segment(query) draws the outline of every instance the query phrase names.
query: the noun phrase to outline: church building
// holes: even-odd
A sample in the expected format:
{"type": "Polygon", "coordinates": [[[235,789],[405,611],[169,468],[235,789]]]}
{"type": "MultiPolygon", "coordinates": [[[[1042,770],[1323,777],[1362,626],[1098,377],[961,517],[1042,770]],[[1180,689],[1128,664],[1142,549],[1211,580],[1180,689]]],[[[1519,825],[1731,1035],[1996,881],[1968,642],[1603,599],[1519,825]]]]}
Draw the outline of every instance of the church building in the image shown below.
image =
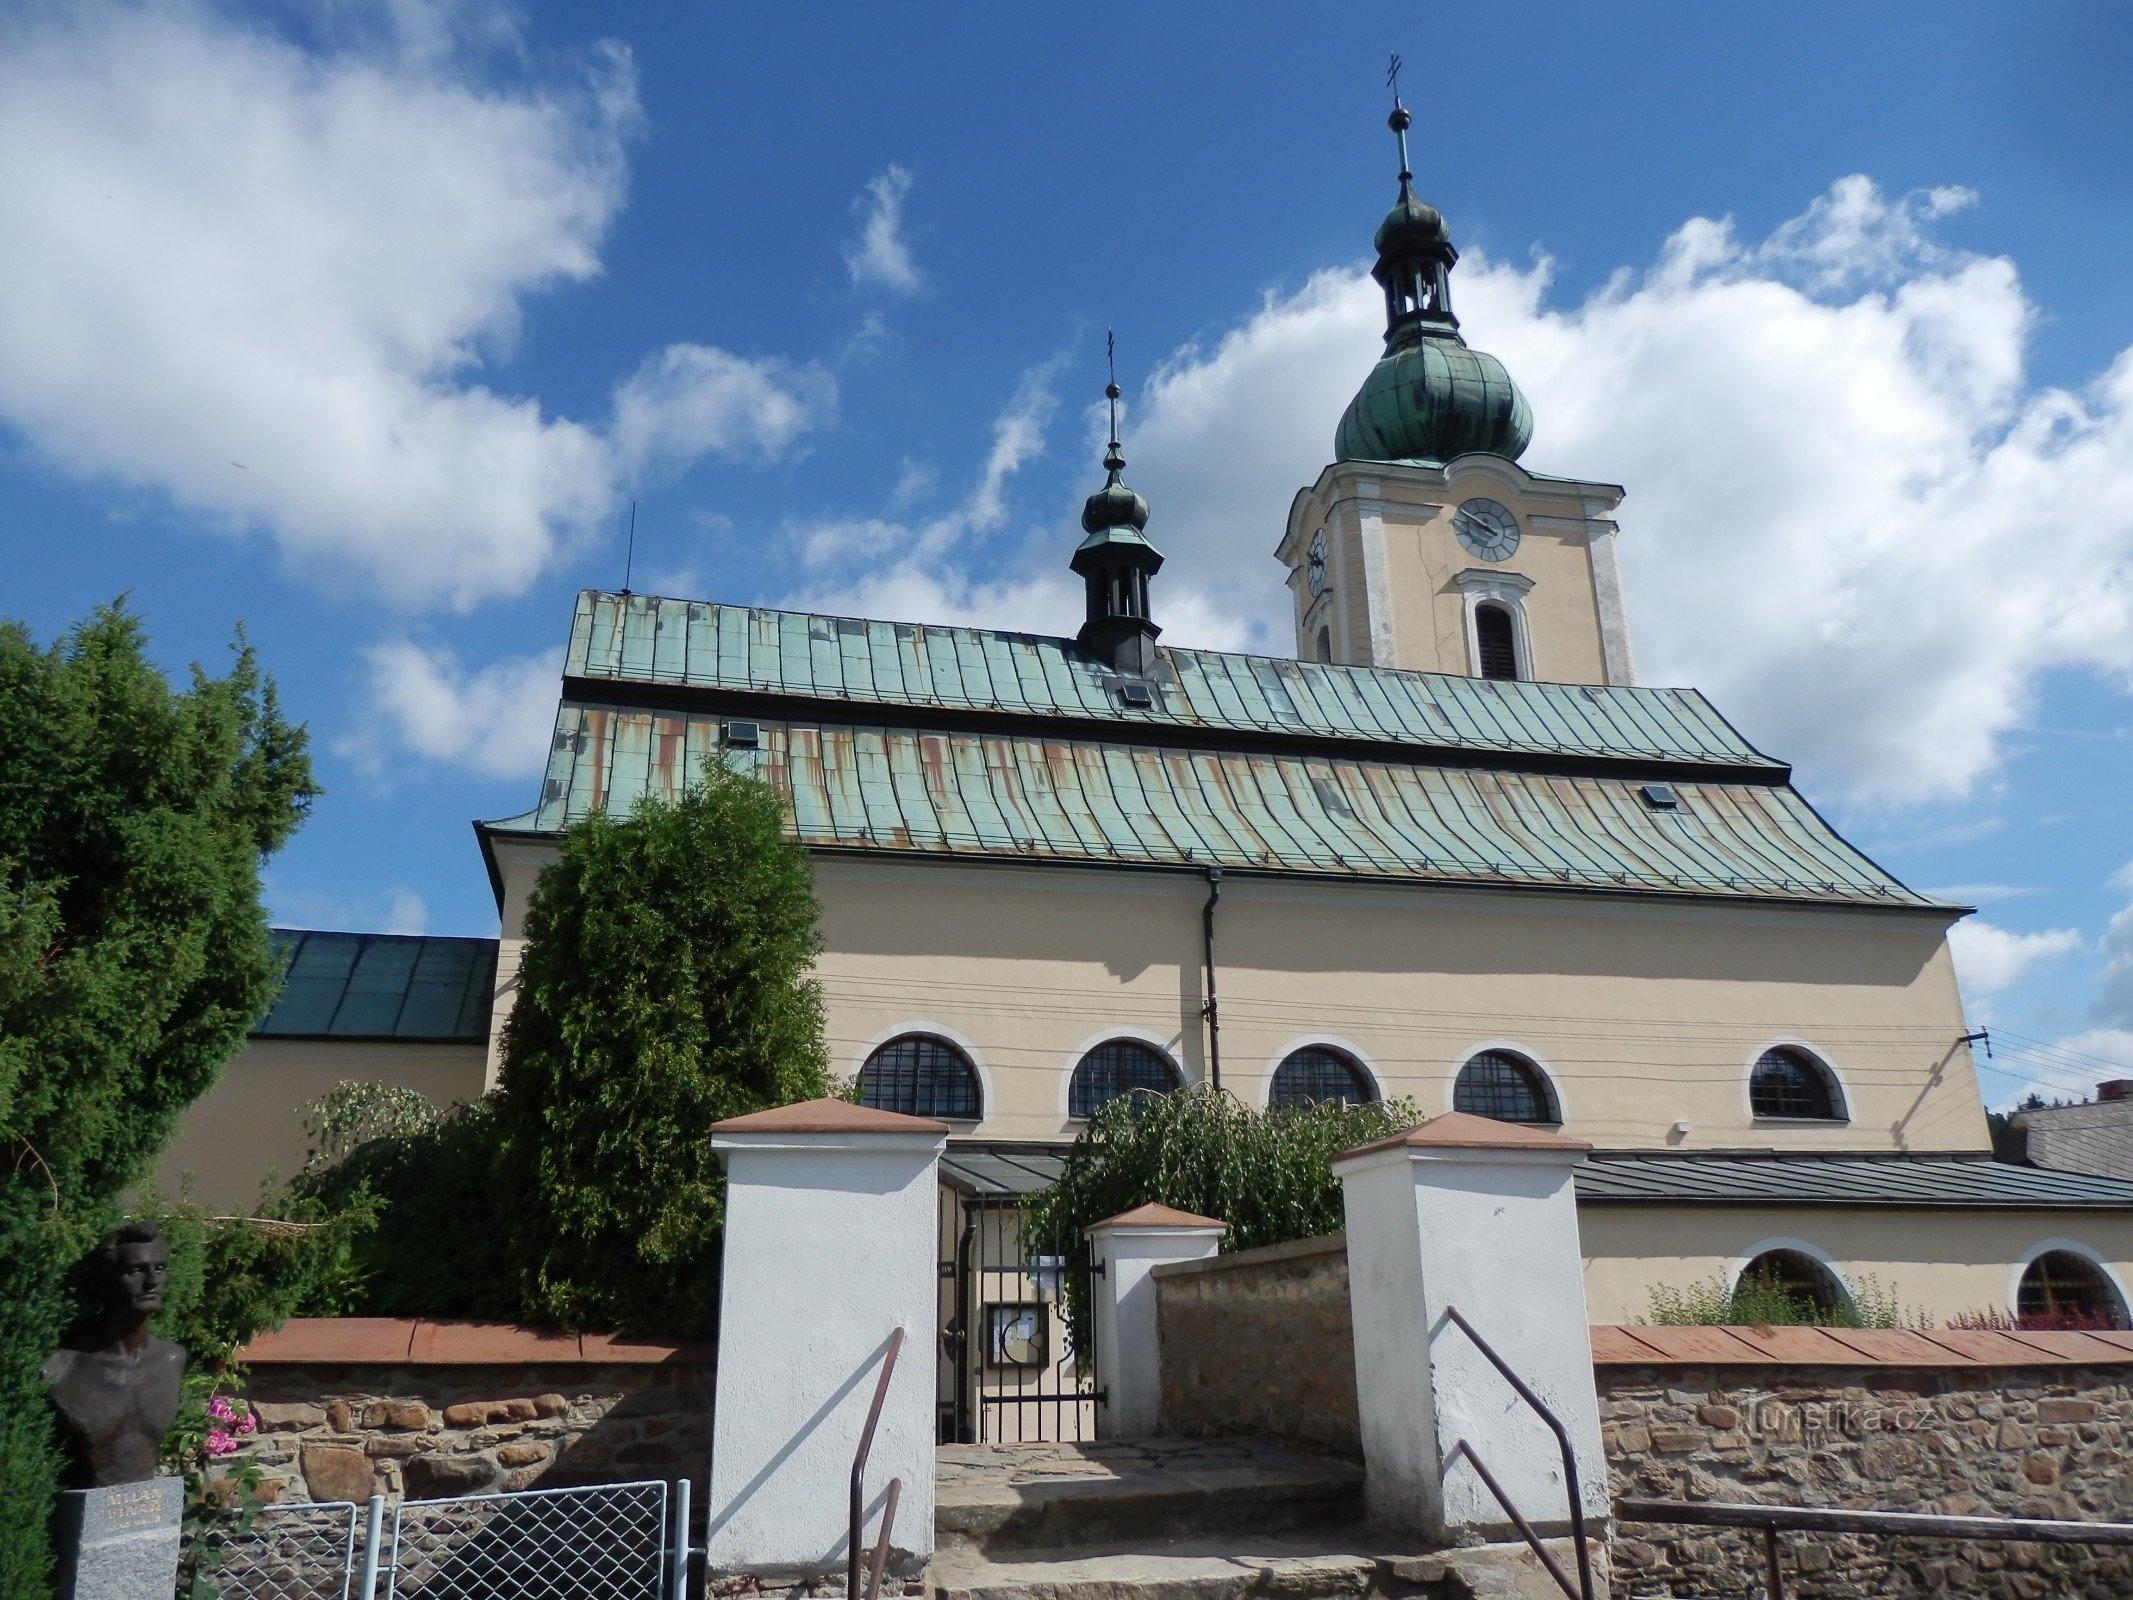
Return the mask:
{"type": "Polygon", "coordinates": [[[946,1119],[956,1130],[943,1168],[962,1202],[999,1211],[1047,1181],[1092,1110],[1118,1095],[1208,1082],[1259,1106],[1388,1099],[1558,1129],[1595,1147],[1577,1182],[1592,1319],[1635,1321],[1655,1290],[1764,1270],[1827,1302],[1870,1291],[1927,1317],[2073,1307],[2124,1321],[2133,1274],[2133,1182],[1994,1161],[1946,934],[1967,909],[1911,889],[1844,840],[1793,786],[1786,762],[1753,746],[1697,690],[1638,684],[1617,556],[1623,488],[1542,474],[1524,463],[1536,420],[1504,364],[1468,343],[1452,303],[1457,250],[1407,172],[1404,112],[1398,197],[1374,237],[1386,318],[1384,351],[1333,430],[1332,461],[1264,531],[1294,603],[1294,656],[1234,655],[1163,642],[1161,512],[1129,487],[1117,423],[1069,563],[1085,584],[1085,620],[1068,638],[594,591],[576,601],[548,770],[531,810],[475,828],[502,914],[488,1014],[450,1041],[467,1098],[495,1080],[529,893],[573,823],[681,789],[713,762],[732,762],[774,786],[815,866],[825,946],[818,965],[834,1062],[875,1106],[946,1119]]]}

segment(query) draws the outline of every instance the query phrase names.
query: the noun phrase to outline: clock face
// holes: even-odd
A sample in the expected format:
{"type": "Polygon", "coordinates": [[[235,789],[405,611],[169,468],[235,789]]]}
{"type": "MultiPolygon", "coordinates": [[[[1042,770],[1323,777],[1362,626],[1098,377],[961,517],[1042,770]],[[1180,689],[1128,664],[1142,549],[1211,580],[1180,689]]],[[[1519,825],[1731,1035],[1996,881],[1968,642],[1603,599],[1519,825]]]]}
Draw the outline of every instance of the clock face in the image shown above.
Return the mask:
{"type": "Polygon", "coordinates": [[[1326,579],[1327,553],[1325,531],[1321,528],[1314,536],[1308,555],[1308,585],[1311,596],[1315,598],[1322,593],[1326,579]]]}
{"type": "Polygon", "coordinates": [[[1477,497],[1464,501],[1453,514],[1453,528],[1462,546],[1475,558],[1495,562],[1506,561],[1516,550],[1521,540],[1517,518],[1509,509],[1492,499],[1477,497]]]}

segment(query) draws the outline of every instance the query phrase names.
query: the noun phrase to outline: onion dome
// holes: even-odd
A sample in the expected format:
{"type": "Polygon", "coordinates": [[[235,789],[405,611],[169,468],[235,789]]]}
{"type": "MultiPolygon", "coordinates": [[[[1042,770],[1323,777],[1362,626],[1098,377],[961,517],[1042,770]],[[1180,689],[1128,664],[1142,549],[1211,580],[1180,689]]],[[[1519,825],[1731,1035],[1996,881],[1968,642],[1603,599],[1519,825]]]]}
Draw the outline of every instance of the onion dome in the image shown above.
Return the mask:
{"type": "MultiPolygon", "coordinates": [[[[1117,439],[1113,437],[1103,461],[1107,474],[1107,483],[1085,501],[1081,522],[1084,531],[1093,538],[1114,531],[1128,529],[1137,534],[1146,528],[1150,510],[1144,498],[1123,484],[1121,474],[1125,463],[1117,439]]],[[[1107,396],[1116,396],[1117,385],[1107,386],[1107,396]]]]}
{"type": "Polygon", "coordinates": [[[1124,460],[1118,436],[1117,404],[1121,391],[1114,378],[1105,389],[1111,412],[1111,435],[1103,461],[1108,481],[1085,502],[1082,518],[1084,535],[1069,564],[1085,583],[1085,620],[1076,637],[1081,647],[1122,674],[1146,676],[1157,666],[1155,641],[1161,630],[1149,615],[1149,580],[1161,567],[1165,558],[1144,536],[1150,510],[1145,499],[1122,483],[1124,460]]]}
{"type": "Polygon", "coordinates": [[[1516,460],[1530,441],[1533,421],[1527,402],[1500,361],[1465,344],[1450,302],[1449,275],[1458,258],[1439,211],[1413,195],[1406,137],[1412,116],[1397,102],[1388,123],[1398,138],[1400,195],[1377,231],[1374,242],[1378,258],[1372,274],[1385,292],[1387,313],[1386,350],[1344,413],[1336,433],[1335,460],[1444,462],[1462,453],[1481,452],[1516,460]]]}

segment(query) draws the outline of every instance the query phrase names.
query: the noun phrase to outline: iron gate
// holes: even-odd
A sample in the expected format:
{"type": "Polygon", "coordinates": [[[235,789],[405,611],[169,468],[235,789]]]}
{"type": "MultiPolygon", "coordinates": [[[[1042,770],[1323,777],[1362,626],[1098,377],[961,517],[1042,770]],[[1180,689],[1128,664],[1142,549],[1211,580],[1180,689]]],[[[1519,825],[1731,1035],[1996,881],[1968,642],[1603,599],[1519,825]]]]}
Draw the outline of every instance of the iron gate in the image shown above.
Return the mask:
{"type": "Polygon", "coordinates": [[[1097,1409],[1106,1398],[1095,1382],[1092,1270],[1084,1255],[1065,1257],[1031,1249],[1025,1235],[1026,1214],[1018,1197],[966,1195],[944,1185],[939,1192],[940,1279],[939,1436],[942,1442],[1085,1441],[1097,1436],[1097,1409]]]}

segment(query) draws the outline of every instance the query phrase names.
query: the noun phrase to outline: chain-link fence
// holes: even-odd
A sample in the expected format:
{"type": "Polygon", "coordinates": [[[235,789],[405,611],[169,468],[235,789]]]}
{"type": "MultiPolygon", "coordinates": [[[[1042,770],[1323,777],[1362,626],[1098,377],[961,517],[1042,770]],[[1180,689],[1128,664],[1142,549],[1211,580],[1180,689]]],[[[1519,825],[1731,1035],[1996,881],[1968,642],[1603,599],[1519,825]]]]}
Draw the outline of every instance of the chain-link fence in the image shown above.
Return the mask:
{"type": "Polygon", "coordinates": [[[387,1600],[661,1600],[668,1552],[667,1484],[657,1481],[402,1503],[394,1513],[387,1600]]]}
{"type": "Polygon", "coordinates": [[[208,1577],[224,1600],[349,1600],[357,1553],[356,1536],[361,1507],[352,1502],[263,1506],[246,1530],[226,1537],[208,1577]]]}
{"type": "Polygon", "coordinates": [[[673,1577],[685,1570],[687,1496],[682,1494],[670,1527],[668,1483],[643,1482],[404,1502],[387,1514],[381,1501],[367,1508],[349,1503],[263,1507],[247,1530],[226,1540],[210,1577],[221,1600],[668,1600],[680,1591],[673,1577]]]}

